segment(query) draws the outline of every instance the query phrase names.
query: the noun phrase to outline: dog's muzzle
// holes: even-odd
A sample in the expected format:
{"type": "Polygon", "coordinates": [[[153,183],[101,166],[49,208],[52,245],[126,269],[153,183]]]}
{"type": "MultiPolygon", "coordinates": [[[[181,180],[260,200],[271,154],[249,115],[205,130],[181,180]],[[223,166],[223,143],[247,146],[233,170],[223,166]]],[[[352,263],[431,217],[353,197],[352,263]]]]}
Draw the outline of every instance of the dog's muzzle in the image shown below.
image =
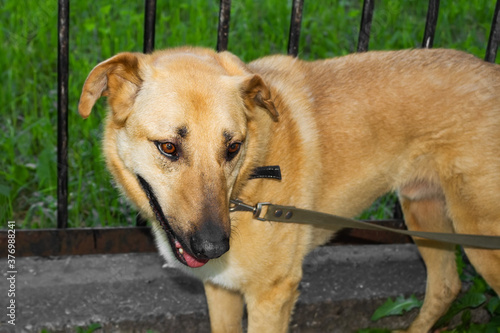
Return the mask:
{"type": "Polygon", "coordinates": [[[215,222],[208,220],[201,224],[202,226],[195,234],[190,237],[189,244],[185,244],[182,239],[175,234],[167,219],[163,213],[162,209],[149,183],[142,177],[137,174],[137,178],[147,197],[157,220],[160,224],[166,235],[175,256],[181,263],[193,268],[200,267],[207,263],[210,259],[214,259],[219,257],[229,250],[229,236],[220,229],[215,222]]]}

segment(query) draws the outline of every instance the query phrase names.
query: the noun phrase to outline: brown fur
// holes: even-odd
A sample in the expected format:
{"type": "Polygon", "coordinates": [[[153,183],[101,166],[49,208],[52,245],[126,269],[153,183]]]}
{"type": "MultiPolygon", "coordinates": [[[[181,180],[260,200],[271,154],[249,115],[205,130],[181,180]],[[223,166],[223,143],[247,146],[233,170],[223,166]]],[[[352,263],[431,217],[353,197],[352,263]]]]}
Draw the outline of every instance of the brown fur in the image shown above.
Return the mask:
{"type": "MultiPolygon", "coordinates": [[[[409,230],[417,230],[500,235],[500,66],[486,63],[468,54],[450,50],[420,50],[389,52],[371,52],[308,63],[288,56],[265,57],[246,65],[229,52],[218,53],[200,48],[179,48],[146,55],[122,53],[100,64],[91,72],[84,86],[79,108],[81,115],[87,118],[95,101],[102,95],[108,96],[110,108],[105,131],[104,150],[108,167],[127,197],[152,221],[159,249],[166,259],[200,277],[205,283],[213,332],[240,332],[244,301],[248,310],[249,332],[285,332],[298,294],[297,288],[302,276],[302,260],[309,251],[328,240],[334,233],[309,226],[259,222],[246,212],[229,213],[229,198],[239,198],[251,204],[267,201],[346,216],[356,216],[376,198],[392,189],[398,191],[409,230]],[[185,251],[201,258],[193,249],[201,242],[217,248],[203,267],[189,268],[179,263],[136,175],[148,180],[169,225],[185,251]],[[283,180],[247,180],[255,166],[281,165],[283,180]],[[155,145],[155,141],[171,142],[182,151],[177,160],[164,157],[155,145]],[[228,159],[227,150],[233,142],[241,142],[242,148],[234,159],[228,159]],[[230,251],[221,245],[230,233],[230,251]]],[[[428,271],[428,285],[423,309],[408,331],[426,333],[448,307],[460,290],[452,246],[416,239],[428,271]]],[[[500,251],[465,249],[470,260],[496,292],[500,293],[500,251]]]]}

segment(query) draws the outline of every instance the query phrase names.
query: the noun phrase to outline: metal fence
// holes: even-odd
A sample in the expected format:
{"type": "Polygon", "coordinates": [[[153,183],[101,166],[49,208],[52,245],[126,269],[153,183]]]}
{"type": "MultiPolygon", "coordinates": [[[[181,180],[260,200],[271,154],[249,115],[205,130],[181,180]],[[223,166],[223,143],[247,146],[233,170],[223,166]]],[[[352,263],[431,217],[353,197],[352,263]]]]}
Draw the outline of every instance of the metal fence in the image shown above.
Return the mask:
{"type": "MultiPolygon", "coordinates": [[[[148,228],[79,229],[66,229],[68,224],[68,91],[69,61],[69,24],[70,0],[58,0],[58,111],[57,190],[57,225],[59,230],[48,230],[43,235],[38,231],[24,230],[18,240],[18,249],[26,255],[38,255],[133,252],[155,251],[148,228]]],[[[292,7],[287,52],[294,57],[298,54],[304,0],[292,0],[292,7]]],[[[375,5],[374,0],[364,0],[357,47],[358,52],[368,51],[371,26],[375,5]]],[[[150,53],[154,50],[156,11],[157,0],[145,0],[144,44],[143,53],[150,53]]],[[[220,51],[227,50],[230,22],[231,0],[220,0],[219,20],[216,49],[220,51]]],[[[494,62],[500,42],[500,0],[497,0],[494,12],[484,59],[489,62],[494,62]]],[[[440,0],[429,0],[422,48],[432,48],[439,12],[440,0]]],[[[353,231],[340,237],[340,242],[354,242],[358,238],[365,242],[402,242],[408,239],[381,233],[369,234],[359,231],[353,231]]],[[[401,216],[396,212],[396,220],[381,222],[395,226],[402,226],[401,216]]],[[[7,238],[0,234],[0,244],[7,238]]],[[[0,256],[7,255],[0,252],[0,256]]]]}
{"type": "MultiPolygon", "coordinates": [[[[58,57],[58,185],[57,223],[59,229],[67,227],[68,213],[68,165],[67,161],[68,149],[68,65],[69,47],[69,0],[59,0],[59,15],[58,34],[59,38],[58,57]]],[[[298,55],[300,33],[304,0],[293,0],[292,5],[288,45],[288,54],[294,56],[298,55]]],[[[144,45],[143,49],[144,53],[150,53],[154,50],[156,7],[157,0],[145,0],[144,45]]],[[[370,37],[370,32],[374,9],[374,0],[364,0],[358,40],[357,52],[367,51],[370,37]]],[[[216,50],[221,51],[227,50],[231,7],[231,0],[220,0],[219,20],[216,50]]],[[[428,48],[432,47],[439,13],[439,6],[440,0],[429,0],[424,36],[422,43],[422,47],[428,48]]],[[[495,61],[496,55],[500,40],[500,0],[498,0],[496,6],[490,31],[489,41],[487,46],[485,60],[491,62],[495,61]]]]}

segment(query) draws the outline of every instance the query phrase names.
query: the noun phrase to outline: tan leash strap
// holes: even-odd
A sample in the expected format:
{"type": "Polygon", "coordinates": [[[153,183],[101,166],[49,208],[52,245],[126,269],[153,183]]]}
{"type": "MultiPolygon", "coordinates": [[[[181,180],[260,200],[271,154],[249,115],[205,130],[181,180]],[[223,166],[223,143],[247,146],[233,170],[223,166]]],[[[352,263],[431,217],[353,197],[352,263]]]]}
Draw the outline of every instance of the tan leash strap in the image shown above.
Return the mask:
{"type": "Polygon", "coordinates": [[[287,206],[277,205],[266,203],[259,203],[255,206],[248,205],[238,200],[231,200],[232,206],[230,211],[249,211],[253,212],[255,218],[264,221],[271,221],[287,223],[309,224],[320,227],[329,229],[354,228],[352,229],[388,231],[413,237],[418,237],[436,241],[477,248],[486,249],[500,249],[500,237],[496,236],[462,234],[413,231],[395,229],[357,220],[324,213],[287,206]],[[260,217],[263,206],[267,206],[267,210],[263,217],[260,217]]]}

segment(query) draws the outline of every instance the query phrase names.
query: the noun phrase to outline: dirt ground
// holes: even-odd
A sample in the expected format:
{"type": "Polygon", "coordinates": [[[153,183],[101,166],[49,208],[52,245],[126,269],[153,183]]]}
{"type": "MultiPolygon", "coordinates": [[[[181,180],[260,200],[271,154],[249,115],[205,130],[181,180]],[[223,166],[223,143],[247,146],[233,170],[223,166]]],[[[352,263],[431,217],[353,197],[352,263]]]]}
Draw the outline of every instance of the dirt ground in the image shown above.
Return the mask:
{"type": "MultiPolygon", "coordinates": [[[[171,268],[163,266],[163,261],[157,253],[144,254],[96,255],[49,258],[32,257],[17,258],[18,271],[16,285],[16,326],[8,325],[4,315],[1,319],[0,332],[39,332],[43,329],[53,332],[75,332],[76,327],[85,327],[98,322],[106,332],[209,332],[209,321],[203,286],[199,281],[171,268]]],[[[310,254],[304,264],[304,278],[300,286],[301,295],[297,304],[291,326],[291,332],[351,332],[361,328],[374,327],[394,328],[403,327],[409,323],[416,312],[400,317],[386,318],[375,323],[369,321],[373,311],[389,297],[423,295],[425,284],[425,268],[414,245],[331,246],[319,248],[310,254]]],[[[6,305],[3,296],[1,305],[4,310],[6,305]]],[[[3,291],[6,277],[1,281],[3,291]]]]}

